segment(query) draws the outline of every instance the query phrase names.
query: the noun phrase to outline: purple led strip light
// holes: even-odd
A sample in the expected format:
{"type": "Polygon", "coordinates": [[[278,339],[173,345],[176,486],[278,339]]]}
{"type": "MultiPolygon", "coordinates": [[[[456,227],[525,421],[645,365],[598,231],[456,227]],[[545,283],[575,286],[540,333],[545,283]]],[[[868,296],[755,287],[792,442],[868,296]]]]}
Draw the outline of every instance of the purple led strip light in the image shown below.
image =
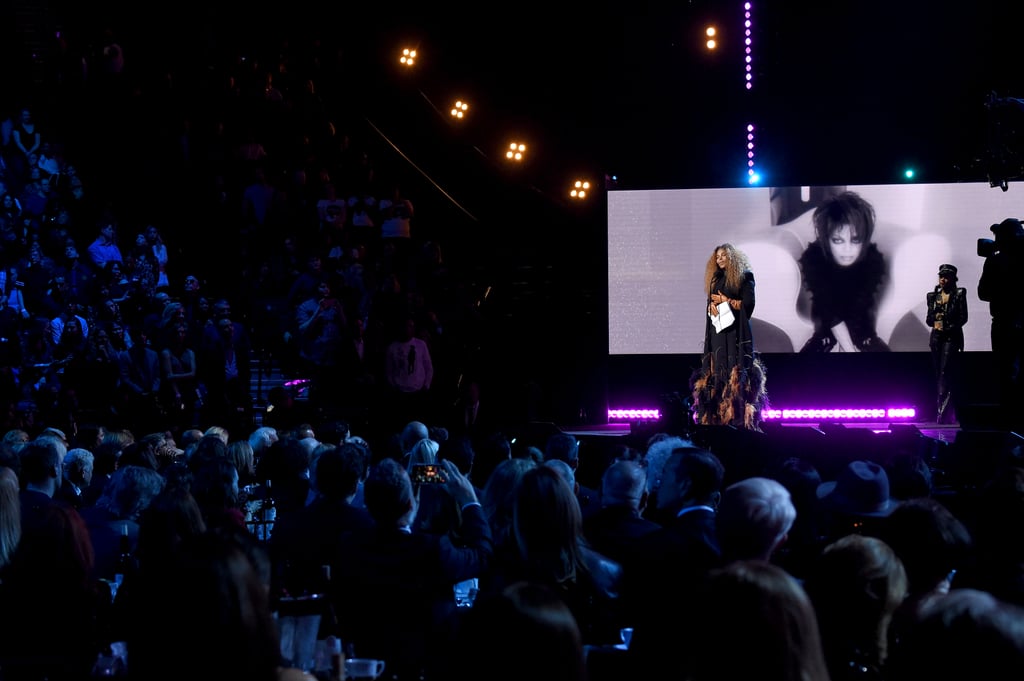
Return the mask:
{"type": "MultiPolygon", "coordinates": [[[[762,411],[761,415],[764,420],[785,421],[817,421],[830,419],[854,421],[886,420],[890,421],[913,420],[916,416],[916,409],[909,407],[844,407],[838,408],[812,407],[808,408],[767,409],[762,411]]],[[[661,411],[655,408],[620,408],[607,410],[608,421],[628,420],[633,421],[655,421],[661,419],[661,411]]]]}

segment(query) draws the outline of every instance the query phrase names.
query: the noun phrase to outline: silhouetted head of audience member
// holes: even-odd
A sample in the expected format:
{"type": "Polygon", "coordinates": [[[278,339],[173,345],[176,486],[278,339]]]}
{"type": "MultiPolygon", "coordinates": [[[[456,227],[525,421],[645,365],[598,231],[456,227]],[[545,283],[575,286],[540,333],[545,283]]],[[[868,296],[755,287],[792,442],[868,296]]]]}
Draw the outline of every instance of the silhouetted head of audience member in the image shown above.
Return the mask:
{"type": "MultiPolygon", "coordinates": [[[[442,459],[446,459],[453,462],[463,474],[472,479],[473,466],[474,466],[476,454],[471,437],[463,435],[456,435],[441,444],[439,455],[442,459]]],[[[486,482],[484,481],[473,481],[476,482],[486,482]]]]}
{"type": "Polygon", "coordinates": [[[557,584],[572,578],[583,565],[582,546],[582,516],[578,501],[571,487],[556,469],[542,465],[527,470],[520,479],[514,501],[512,535],[524,573],[547,584],[557,584]]]}
{"type": "Polygon", "coordinates": [[[893,646],[886,669],[886,679],[892,681],[914,681],[921,679],[957,680],[962,679],[1007,679],[1024,678],[1024,608],[1001,601],[988,592],[970,588],[960,588],[933,600],[919,613],[918,619],[903,630],[900,640],[893,646]]]}
{"type": "Polygon", "coordinates": [[[162,490],[166,483],[164,477],[154,469],[147,466],[127,465],[118,467],[105,486],[102,494],[95,504],[96,507],[107,511],[115,518],[137,522],[142,513],[162,490]]]}
{"type": "Polygon", "coordinates": [[[167,484],[153,499],[140,516],[138,542],[135,554],[141,569],[147,569],[152,565],[158,566],[172,559],[182,542],[207,530],[201,509],[189,489],[183,486],[167,484]]]}
{"type": "Polygon", "coordinates": [[[544,461],[541,465],[551,469],[558,473],[559,475],[573,491],[574,495],[579,493],[579,483],[577,482],[574,469],[567,462],[557,459],[544,461]]]}
{"type": "Polygon", "coordinates": [[[583,681],[587,677],[581,632],[573,614],[564,601],[548,587],[536,583],[518,582],[505,587],[500,593],[478,597],[460,630],[460,639],[454,677],[459,681],[478,679],[485,670],[488,678],[497,681],[520,681],[527,678],[537,681],[583,681]],[[503,632],[499,637],[493,634],[499,629],[503,632]]]}
{"type": "Polygon", "coordinates": [[[647,473],[646,468],[636,461],[631,459],[619,459],[609,465],[602,476],[601,499],[601,507],[621,506],[640,511],[645,507],[648,495],[646,487],[647,473]]]}
{"type": "Polygon", "coordinates": [[[836,479],[823,482],[818,488],[819,508],[826,517],[822,525],[822,532],[833,540],[852,532],[863,532],[891,513],[900,502],[891,496],[888,472],[881,464],[866,460],[856,460],[850,462],[838,472],[836,479]]]}
{"type": "Polygon", "coordinates": [[[660,483],[664,466],[670,455],[677,449],[694,446],[693,442],[683,437],[669,435],[665,433],[658,433],[650,438],[644,457],[648,473],[647,480],[647,492],[653,500],[656,485],[660,483]]]}
{"type": "Polygon", "coordinates": [[[807,595],[796,580],[783,569],[765,561],[736,561],[712,571],[705,585],[698,591],[693,611],[701,616],[692,618],[686,629],[688,633],[677,668],[658,670],[663,674],[675,674],[693,681],[713,681],[717,679],[738,679],[769,678],[784,681],[825,681],[829,679],[815,611],[807,595]]]}
{"type": "Polygon", "coordinates": [[[22,487],[42,492],[52,497],[62,483],[62,477],[63,457],[58,448],[43,440],[36,439],[27,443],[21,451],[19,457],[21,466],[19,477],[22,487]]]}
{"type": "Polygon", "coordinates": [[[139,599],[148,606],[140,609],[137,625],[126,631],[132,677],[169,681],[198,675],[213,678],[243,677],[251,680],[276,681],[281,660],[280,642],[270,605],[267,584],[259,570],[240,543],[217,532],[208,532],[183,538],[172,559],[141,573],[139,599]],[[167,655],[167,640],[178,640],[181,649],[173,655],[167,655]]]}
{"type": "Polygon", "coordinates": [[[240,497],[238,472],[233,463],[225,457],[215,457],[202,460],[199,464],[191,468],[193,475],[190,490],[201,510],[207,527],[211,529],[219,527],[244,524],[244,516],[239,509],[240,497]]]}
{"type": "Polygon", "coordinates": [[[717,508],[720,501],[725,472],[724,466],[717,456],[708,450],[687,444],[672,451],[662,467],[660,479],[655,481],[653,489],[655,520],[673,517],[683,508],[688,506],[701,505],[717,508]]]}
{"type": "Polygon", "coordinates": [[[399,436],[399,445],[402,455],[407,455],[419,441],[430,437],[429,429],[425,424],[419,421],[411,421],[404,426],[399,436]]]}
{"type": "Polygon", "coordinates": [[[121,454],[119,461],[119,466],[141,466],[150,468],[154,470],[160,470],[160,465],[156,455],[155,449],[151,443],[144,440],[140,440],[125,447],[121,454]]]}
{"type": "Polygon", "coordinates": [[[418,504],[408,472],[399,462],[386,457],[372,467],[364,485],[364,497],[367,509],[378,525],[382,527],[410,527],[414,522],[418,508],[418,504]]]}
{"type": "Polygon", "coordinates": [[[884,668],[888,651],[889,626],[896,610],[907,595],[907,580],[905,570],[896,553],[882,539],[856,534],[849,534],[829,544],[805,578],[804,585],[816,611],[829,669],[834,678],[842,678],[843,672],[855,665],[880,674],[884,668]]]}
{"type": "Polygon", "coordinates": [[[579,443],[575,436],[570,433],[558,432],[549,436],[545,443],[544,452],[546,461],[551,460],[559,460],[568,464],[575,470],[579,464],[579,443]]]}
{"type": "Polygon", "coordinates": [[[528,471],[540,465],[531,459],[513,458],[500,462],[486,481],[480,501],[491,528],[492,534],[496,544],[506,540],[509,535],[513,518],[515,499],[522,476],[528,471]]]}
{"type": "Polygon", "coordinates": [[[945,505],[929,496],[904,500],[878,528],[878,536],[894,550],[905,568],[908,580],[908,591],[911,596],[920,595],[933,591],[941,586],[948,590],[950,574],[968,567],[973,551],[973,540],[967,527],[945,505]]]}
{"type": "Polygon", "coordinates": [[[315,468],[315,475],[312,480],[313,486],[320,494],[329,499],[348,499],[355,495],[359,484],[362,479],[366,465],[361,451],[356,445],[349,443],[344,443],[337,447],[323,451],[319,456],[315,468]]]}

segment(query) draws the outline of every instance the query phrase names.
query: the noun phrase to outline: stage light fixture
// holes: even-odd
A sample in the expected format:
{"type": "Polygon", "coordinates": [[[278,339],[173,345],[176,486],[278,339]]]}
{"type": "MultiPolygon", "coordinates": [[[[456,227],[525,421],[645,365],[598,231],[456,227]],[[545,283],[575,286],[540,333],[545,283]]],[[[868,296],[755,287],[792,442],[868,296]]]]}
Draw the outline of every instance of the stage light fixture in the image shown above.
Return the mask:
{"type": "Polygon", "coordinates": [[[511,142],[507,151],[506,152],[506,159],[515,162],[520,162],[522,161],[526,151],[526,145],[518,142],[511,142]]]}
{"type": "Polygon", "coordinates": [[[573,185],[569,193],[572,198],[579,200],[585,199],[589,192],[590,186],[590,182],[585,180],[576,180],[573,185]]]}
{"type": "Polygon", "coordinates": [[[762,410],[761,415],[764,420],[805,422],[812,420],[817,421],[828,420],[851,421],[890,421],[899,420],[910,421],[916,417],[916,409],[909,407],[842,407],[838,408],[826,407],[810,407],[808,408],[794,408],[772,409],[762,410]]]}
{"type": "Polygon", "coordinates": [[[656,408],[641,407],[639,408],[608,408],[607,413],[608,421],[657,421],[661,419],[662,415],[660,410],[656,408]]]}

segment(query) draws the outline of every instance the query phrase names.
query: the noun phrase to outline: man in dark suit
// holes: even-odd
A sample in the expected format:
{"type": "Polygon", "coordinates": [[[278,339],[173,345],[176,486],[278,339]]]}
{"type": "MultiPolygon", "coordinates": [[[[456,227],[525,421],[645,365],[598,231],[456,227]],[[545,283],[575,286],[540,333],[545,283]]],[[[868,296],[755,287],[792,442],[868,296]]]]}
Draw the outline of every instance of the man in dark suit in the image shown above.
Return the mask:
{"type": "Polygon", "coordinates": [[[334,635],[334,613],[330,599],[321,597],[330,593],[330,565],[341,536],[348,532],[371,528],[375,522],[365,509],[352,504],[365,466],[362,453],[356,444],[343,442],[322,452],[316,459],[310,471],[311,501],[305,506],[281,515],[275,524],[268,544],[271,563],[271,594],[276,608],[283,641],[292,643],[283,653],[293,666],[304,666],[311,660],[319,630],[334,635]]]}
{"type": "Polygon", "coordinates": [[[653,488],[655,518],[663,528],[646,535],[638,542],[631,572],[626,572],[622,595],[634,623],[631,651],[653,667],[645,670],[653,674],[662,674],[671,662],[670,657],[676,654],[683,618],[675,617],[666,622],[666,614],[684,612],[687,603],[711,570],[723,565],[716,533],[716,510],[720,500],[725,471],[722,462],[710,451],[687,444],[673,450],[662,469],[661,479],[653,488]]]}
{"type": "MultiPolygon", "coordinates": [[[[579,443],[573,434],[559,431],[549,436],[544,446],[545,461],[558,460],[565,462],[574,471],[574,476],[578,483],[579,459],[579,443]]],[[[580,483],[576,487],[576,494],[582,515],[585,520],[600,509],[600,503],[599,494],[597,490],[580,483]]]]}
{"type": "Polygon", "coordinates": [[[631,560],[639,540],[644,536],[660,529],[660,524],[643,517],[642,512],[647,502],[646,469],[637,462],[620,460],[612,463],[602,477],[602,486],[599,510],[584,521],[583,531],[592,548],[626,567],[631,560]]]}
{"type": "Polygon", "coordinates": [[[83,507],[83,493],[90,485],[93,473],[94,457],[92,452],[83,448],[73,448],[67,452],[63,461],[63,481],[56,491],[54,498],[64,502],[79,510],[83,507]]]}
{"type": "Polygon", "coordinates": [[[374,520],[365,509],[352,505],[364,467],[363,456],[357,445],[349,442],[323,452],[317,459],[311,474],[311,483],[316,495],[310,504],[289,514],[283,514],[276,523],[269,544],[273,572],[272,577],[273,594],[279,595],[286,591],[291,597],[328,592],[328,579],[322,567],[331,563],[339,540],[346,532],[365,530],[374,526],[374,520]]]}
{"type": "Polygon", "coordinates": [[[339,544],[336,560],[332,563],[332,597],[339,620],[340,638],[353,644],[356,656],[384,659],[388,673],[399,679],[419,679],[421,674],[443,668],[458,619],[453,590],[456,583],[484,575],[494,554],[490,529],[469,479],[450,461],[442,461],[445,479],[443,484],[460,512],[461,522],[456,533],[443,535],[413,532],[419,498],[405,468],[394,459],[385,458],[372,469],[363,486],[366,506],[376,523],[376,528],[346,535],[339,544]]]}

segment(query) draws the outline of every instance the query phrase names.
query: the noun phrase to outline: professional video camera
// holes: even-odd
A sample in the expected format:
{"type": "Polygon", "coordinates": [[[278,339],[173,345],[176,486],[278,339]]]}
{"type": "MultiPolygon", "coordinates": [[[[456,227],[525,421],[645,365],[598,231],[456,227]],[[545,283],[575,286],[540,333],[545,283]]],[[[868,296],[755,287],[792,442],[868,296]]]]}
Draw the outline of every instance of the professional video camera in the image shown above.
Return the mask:
{"type": "Polygon", "coordinates": [[[987,258],[1004,249],[1010,244],[1017,245],[1024,243],[1024,226],[1019,218],[1007,218],[1000,223],[991,225],[990,230],[995,235],[995,239],[979,238],[977,242],[977,253],[979,257],[987,258]]]}

